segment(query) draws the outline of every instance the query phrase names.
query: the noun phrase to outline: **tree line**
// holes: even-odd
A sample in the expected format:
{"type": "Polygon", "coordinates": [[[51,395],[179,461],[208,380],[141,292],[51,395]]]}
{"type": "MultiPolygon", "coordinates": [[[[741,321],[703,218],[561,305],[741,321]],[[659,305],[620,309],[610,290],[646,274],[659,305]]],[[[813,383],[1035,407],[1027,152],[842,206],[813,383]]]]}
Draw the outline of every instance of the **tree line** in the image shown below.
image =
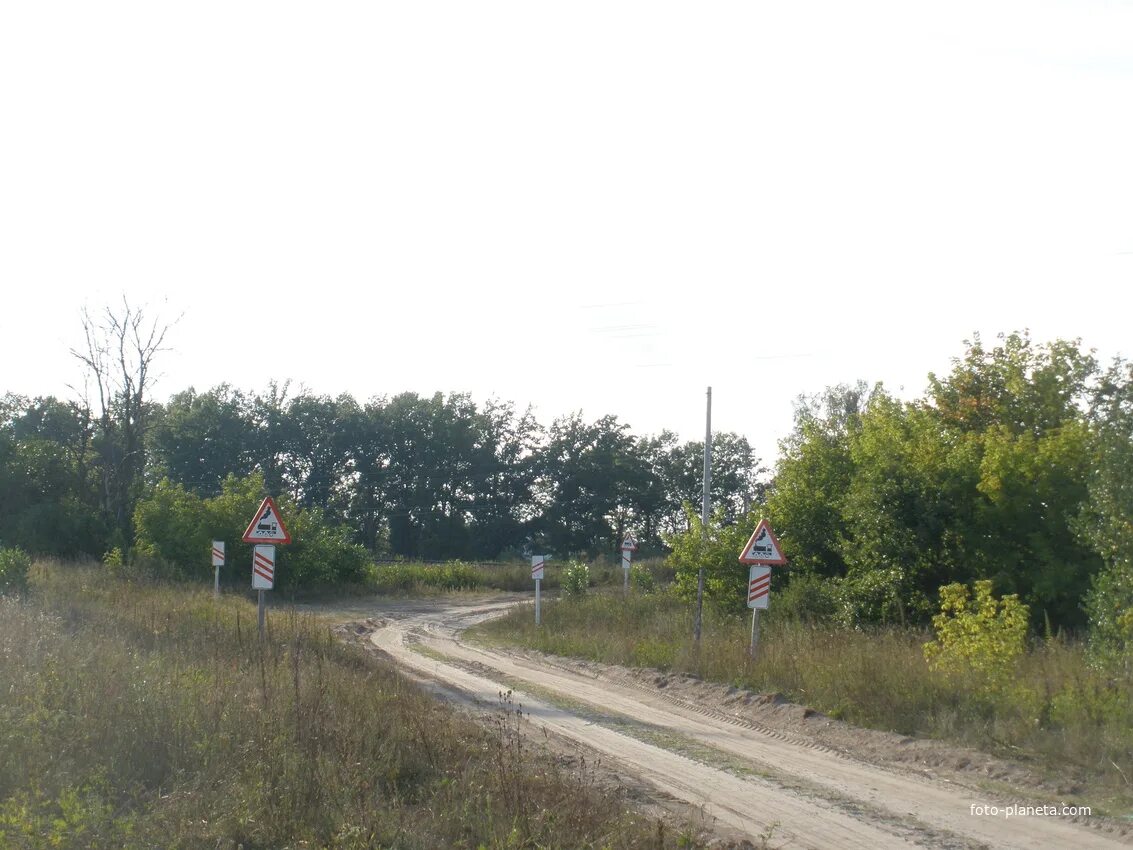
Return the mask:
{"type": "MultiPolygon", "coordinates": [[[[897,399],[881,385],[841,385],[799,400],[793,431],[785,440],[761,511],[772,521],[791,565],[778,605],[790,604],[805,616],[837,619],[846,624],[926,622],[938,605],[938,591],[943,585],[989,579],[998,594],[1016,594],[1027,604],[1038,632],[1092,624],[1133,644],[1133,366],[1120,360],[1104,368],[1076,341],[1033,342],[1027,333],[1004,334],[991,346],[974,337],[946,375],[929,375],[926,394],[909,402],[897,399]]],[[[726,604],[739,604],[734,588],[743,584],[735,557],[755,519],[735,529],[717,520],[705,545],[698,530],[674,540],[675,556],[687,584],[702,561],[715,565],[708,582],[726,604]]]]}
{"type": "Polygon", "coordinates": [[[841,385],[799,400],[794,424],[768,482],[748,440],[734,433],[714,436],[712,502],[716,510],[706,542],[692,506],[700,503],[703,444],[668,433],[639,437],[613,414],[590,420],[578,412],[541,425],[532,413],[500,399],[477,403],[466,394],[400,394],[361,402],[349,395],[327,397],[274,382],[259,392],[227,386],[183,390],[162,403],[151,398],[153,360],[163,348],[164,328],[128,307],[85,322],[87,347],[75,355],[86,371],[85,391],[68,400],[6,396],[0,399],[0,545],[65,555],[151,550],[169,558],[187,523],[207,539],[206,517],[222,517],[227,530],[260,494],[276,495],[300,516],[308,538],[331,547],[309,553],[309,575],[357,575],[361,556],[487,560],[540,552],[564,556],[613,554],[627,531],[637,534],[643,554],[671,553],[677,567],[710,564],[709,591],[730,598],[742,583],[735,555],[759,515],[770,517],[792,564],[779,585],[800,608],[857,622],[925,622],[944,584],[990,578],[998,593],[1019,593],[1039,627],[1079,626],[1087,620],[1133,640],[1133,368],[1121,359],[1104,368],[1078,341],[1033,342],[1027,333],[1003,334],[993,346],[974,338],[944,376],[930,375],[924,396],[903,402],[879,385],[841,385]],[[340,559],[350,568],[326,574],[322,561],[340,559]],[[183,517],[177,532],[167,517],[183,517]]]}
{"type": "MultiPolygon", "coordinates": [[[[73,352],[83,369],[85,391],[70,399],[7,395],[0,399],[0,542],[43,553],[98,555],[115,547],[126,552],[137,542],[139,508],[173,488],[206,500],[221,496],[227,479],[260,476],[263,490],[349,533],[350,539],[376,555],[431,559],[495,559],[533,551],[592,556],[614,551],[631,529],[645,551],[661,552],[664,537],[685,527],[684,502],[700,500],[703,443],[679,440],[673,432],[638,437],[613,414],[588,420],[580,411],[541,425],[532,410],[494,399],[479,404],[466,394],[399,394],[360,402],[350,395],[328,397],[274,382],[261,391],[244,391],[224,384],[204,391],[187,388],[163,402],[151,398],[155,362],[162,350],[166,328],[128,305],[96,317],[84,314],[85,348],[73,352]]],[[[725,432],[714,437],[713,498],[730,522],[743,515],[759,495],[759,462],[746,438],[725,432]]]]}

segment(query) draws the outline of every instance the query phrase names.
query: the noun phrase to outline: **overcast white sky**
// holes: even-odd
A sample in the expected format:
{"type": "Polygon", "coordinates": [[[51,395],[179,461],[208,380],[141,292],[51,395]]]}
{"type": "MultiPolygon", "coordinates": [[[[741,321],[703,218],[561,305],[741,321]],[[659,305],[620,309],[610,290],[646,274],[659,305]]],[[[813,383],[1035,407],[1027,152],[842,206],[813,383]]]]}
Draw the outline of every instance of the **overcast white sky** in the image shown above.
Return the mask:
{"type": "Polygon", "coordinates": [[[766,459],[790,428],[793,398],[841,381],[880,380],[909,398],[922,393],[929,370],[945,371],[966,337],[1029,327],[1038,339],[1079,337],[1106,358],[1133,350],[1133,4],[1112,2],[673,2],[228,3],[4,3],[0,16],[0,391],[67,394],[79,371],[67,350],[80,342],[80,311],[128,298],[167,318],[184,315],[170,336],[159,394],[226,381],[248,390],[285,377],[321,393],[467,392],[534,404],[541,422],[578,408],[591,418],[613,412],[642,434],[670,427],[689,439],[703,437],[704,387],[714,387],[714,426],[747,434],[766,459]]]}

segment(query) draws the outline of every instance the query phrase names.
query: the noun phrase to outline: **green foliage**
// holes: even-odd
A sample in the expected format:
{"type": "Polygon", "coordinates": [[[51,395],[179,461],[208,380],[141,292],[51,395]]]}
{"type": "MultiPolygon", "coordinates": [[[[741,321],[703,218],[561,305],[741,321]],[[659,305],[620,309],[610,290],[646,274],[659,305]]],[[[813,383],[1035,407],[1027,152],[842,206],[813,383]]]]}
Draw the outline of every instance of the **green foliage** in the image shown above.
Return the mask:
{"type": "Polygon", "coordinates": [[[744,545],[759,522],[753,514],[735,525],[722,525],[719,515],[710,520],[708,534],[704,536],[700,518],[690,506],[685,505],[688,531],[666,538],[666,542],[672,551],[666,562],[675,570],[675,587],[678,594],[684,599],[695,599],[699,569],[703,566],[705,570],[705,600],[718,611],[738,613],[746,608],[746,589],[749,569],[738,560],[744,545]]]}
{"type": "Polygon", "coordinates": [[[407,593],[428,589],[451,591],[456,590],[466,590],[487,586],[486,578],[474,566],[458,561],[454,561],[445,564],[433,565],[410,563],[383,564],[376,566],[372,585],[378,593],[407,593]]]}
{"type": "Polygon", "coordinates": [[[988,691],[994,693],[1002,691],[1009,683],[1026,646],[1028,610],[1014,594],[996,600],[992,593],[992,582],[976,581],[973,596],[966,585],[953,584],[940,588],[941,612],[932,618],[937,639],[924,645],[925,657],[932,669],[951,675],[973,673],[988,691]]]}
{"type": "Polygon", "coordinates": [[[656,592],[657,586],[655,577],[648,566],[637,564],[632,564],[631,569],[630,583],[634,590],[643,594],[650,594],[656,592]]]}
{"type": "MultiPolygon", "coordinates": [[[[255,474],[242,479],[230,476],[224,481],[220,495],[205,499],[166,479],[157,484],[151,496],[140,501],[136,510],[137,554],[173,565],[182,578],[212,578],[212,569],[209,554],[212,539],[226,541],[226,566],[222,571],[229,581],[249,575],[241,568],[251,564],[252,546],[241,542],[243,532],[263,497],[263,477],[255,474]]],[[[371,559],[366,551],[351,540],[350,529],[329,525],[320,511],[298,509],[284,496],[277,503],[292,536],[292,544],[277,546],[276,588],[283,589],[362,581],[371,559]]]]}
{"type": "Polygon", "coordinates": [[[28,577],[31,566],[31,557],[20,548],[0,548],[0,595],[26,592],[28,584],[28,577]]]}
{"type": "MultiPolygon", "coordinates": [[[[799,406],[795,431],[786,441],[766,508],[793,566],[842,579],[842,620],[856,623],[924,622],[930,615],[938,586],[989,578],[1005,591],[1019,594],[1038,623],[1045,617],[1058,626],[1075,626],[1084,622],[1080,603],[1101,563],[1099,542],[1079,537],[1079,513],[1095,463],[1091,460],[1091,424],[1086,413],[1089,387],[1098,367],[1075,343],[1060,341],[1038,346],[1025,334],[1011,334],[994,348],[985,348],[977,337],[945,378],[930,376],[929,398],[906,404],[875,387],[839,387],[799,406]]],[[[1115,515],[1104,506],[1098,483],[1098,514],[1115,515]]],[[[1122,475],[1112,474],[1107,492],[1112,492],[1122,475]]],[[[1130,442],[1113,439],[1113,453],[1130,442]]]]}
{"type": "Polygon", "coordinates": [[[116,570],[125,566],[125,557],[120,547],[114,547],[103,554],[102,563],[108,568],[112,570],[116,570]]]}
{"type": "Polygon", "coordinates": [[[590,571],[587,564],[579,561],[572,561],[567,563],[563,570],[561,585],[562,594],[566,597],[577,598],[585,596],[589,590],[590,580],[590,571]]]}
{"type": "Polygon", "coordinates": [[[929,609],[928,599],[914,585],[905,569],[891,566],[872,569],[858,569],[848,576],[835,580],[835,618],[841,625],[856,628],[872,624],[892,625],[918,621],[924,617],[929,609]]]}
{"type": "Polygon", "coordinates": [[[1083,539],[1090,543],[1105,561],[1106,567],[1095,576],[1084,604],[1090,625],[1090,647],[1094,662],[1126,676],[1133,676],[1133,517],[1133,365],[1119,360],[1105,374],[1095,394],[1092,413],[1093,427],[1090,446],[1091,472],[1088,484],[1088,498],[1078,519],[1077,528],[1083,539]]]}
{"type": "Polygon", "coordinates": [[[779,581],[773,589],[772,604],[772,616],[776,619],[794,620],[809,623],[821,623],[833,620],[839,609],[839,581],[812,573],[791,570],[783,587],[779,581]]]}
{"type": "Polygon", "coordinates": [[[1093,660],[1105,669],[1123,674],[1126,678],[1133,677],[1133,564],[1123,562],[1110,565],[1097,575],[1086,598],[1085,606],[1090,622],[1089,644],[1093,660]]]}
{"type": "Polygon", "coordinates": [[[162,479],[145,499],[139,501],[135,511],[136,550],[138,554],[162,559],[180,568],[185,575],[204,574],[204,568],[210,564],[209,555],[212,539],[222,539],[212,535],[221,530],[211,515],[206,500],[167,479],[162,479]]]}

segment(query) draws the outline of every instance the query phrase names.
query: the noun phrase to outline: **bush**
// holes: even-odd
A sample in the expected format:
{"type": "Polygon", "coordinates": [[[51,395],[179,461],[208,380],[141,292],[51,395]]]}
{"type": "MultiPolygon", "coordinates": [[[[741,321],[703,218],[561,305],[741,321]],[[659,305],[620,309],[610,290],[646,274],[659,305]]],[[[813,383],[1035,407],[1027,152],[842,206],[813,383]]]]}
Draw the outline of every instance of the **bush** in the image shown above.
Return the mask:
{"type": "Polygon", "coordinates": [[[562,590],[564,596],[578,598],[583,596],[588,592],[590,577],[589,567],[585,563],[574,561],[568,563],[563,571],[562,590]]]}
{"type": "MultiPolygon", "coordinates": [[[[773,604],[774,616],[809,623],[822,623],[833,619],[838,606],[839,596],[839,586],[837,581],[807,572],[788,574],[789,578],[786,586],[781,589],[777,586],[773,589],[773,604]]],[[[773,570],[773,582],[778,578],[773,570]]]]}
{"type": "MultiPolygon", "coordinates": [[[[138,536],[134,554],[153,563],[165,565],[162,571],[179,578],[213,580],[209,546],[213,539],[226,541],[226,567],[222,573],[222,581],[249,582],[253,547],[241,541],[244,530],[264,495],[263,475],[255,474],[244,478],[228,477],[223,484],[221,494],[207,500],[166,479],[158,484],[148,498],[139,501],[134,518],[138,536]]],[[[277,548],[276,589],[357,582],[365,577],[370,560],[365,549],[351,541],[348,527],[329,525],[319,510],[301,510],[282,497],[277,501],[294,543],[277,548]]]]}
{"type": "Polygon", "coordinates": [[[1008,684],[1026,645],[1028,609],[1013,593],[997,601],[992,594],[992,581],[982,580],[975,583],[975,595],[971,596],[966,585],[955,583],[940,588],[941,613],[932,618],[938,639],[924,645],[925,658],[932,669],[950,674],[973,673],[985,690],[993,693],[1002,691],[1008,684]]]}
{"type": "Polygon", "coordinates": [[[379,593],[403,593],[420,592],[425,589],[444,590],[464,590],[473,589],[484,585],[483,579],[475,567],[459,560],[443,564],[432,565],[408,562],[378,565],[374,570],[372,586],[379,593]]]}
{"type": "Polygon", "coordinates": [[[26,591],[28,582],[28,575],[31,565],[31,560],[29,555],[20,548],[0,548],[0,594],[22,593],[26,591]]]}
{"type": "Polygon", "coordinates": [[[908,570],[894,566],[855,571],[847,576],[838,578],[835,583],[837,604],[835,619],[843,626],[857,628],[866,625],[906,625],[910,622],[921,622],[929,617],[931,606],[925,595],[915,589],[908,570]]]}
{"type": "Polygon", "coordinates": [[[699,516],[686,503],[685,507],[688,530],[665,539],[672,551],[666,564],[674,570],[677,593],[684,599],[696,598],[698,574],[702,566],[705,570],[705,600],[716,610],[723,613],[740,614],[746,610],[746,594],[748,567],[738,561],[740,553],[759,520],[752,514],[733,525],[725,526],[720,514],[710,520],[707,535],[702,534],[703,527],[699,516]]]}
{"type": "Polygon", "coordinates": [[[1090,657],[1094,664],[1115,672],[1121,671],[1127,676],[1133,675],[1133,565],[1127,561],[1109,565],[1093,578],[1091,589],[1085,599],[1084,607],[1089,617],[1090,627],[1089,641],[1090,657]]]}
{"type": "Polygon", "coordinates": [[[632,565],[630,578],[631,584],[635,590],[643,594],[650,594],[656,591],[656,581],[654,575],[647,566],[632,565]]]}

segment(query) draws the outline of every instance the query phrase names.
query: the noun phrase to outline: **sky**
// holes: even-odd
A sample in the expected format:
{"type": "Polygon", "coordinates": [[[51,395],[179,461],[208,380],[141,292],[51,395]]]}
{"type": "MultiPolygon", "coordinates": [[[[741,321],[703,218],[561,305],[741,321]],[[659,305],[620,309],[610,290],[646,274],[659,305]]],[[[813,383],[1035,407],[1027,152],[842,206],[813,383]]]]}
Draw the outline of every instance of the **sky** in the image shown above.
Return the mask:
{"type": "Polygon", "coordinates": [[[1104,360],[1133,349],[1133,3],[1103,2],[631,2],[417,2],[408,3],[6,3],[0,15],[0,392],[73,396],[83,307],[96,313],[125,299],[172,326],[155,395],[220,384],[260,391],[272,378],[325,395],[466,392],[533,405],[541,423],[579,409],[589,419],[612,413],[641,435],[672,429],[686,439],[703,439],[706,387],[713,386],[713,429],[744,433],[767,461],[791,428],[795,398],[839,382],[880,381],[906,399],[924,394],[928,372],[945,373],[968,339],[1029,328],[1035,339],[1078,338],[1104,360]]]}

